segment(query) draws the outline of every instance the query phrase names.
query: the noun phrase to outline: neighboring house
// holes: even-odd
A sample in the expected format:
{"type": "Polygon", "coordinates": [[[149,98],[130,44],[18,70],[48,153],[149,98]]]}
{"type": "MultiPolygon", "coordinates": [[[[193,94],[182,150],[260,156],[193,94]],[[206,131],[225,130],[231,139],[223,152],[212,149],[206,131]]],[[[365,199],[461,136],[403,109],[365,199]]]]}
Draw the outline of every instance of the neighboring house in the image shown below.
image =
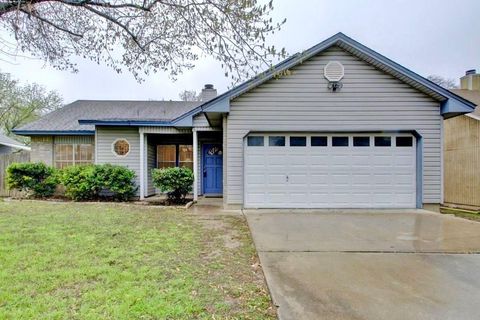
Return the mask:
{"type": "Polygon", "coordinates": [[[140,199],[152,195],[156,192],[152,184],[151,171],[155,167],[188,166],[193,168],[195,177],[194,196],[222,196],[226,208],[418,208],[432,204],[437,206],[443,202],[443,178],[442,127],[443,119],[470,113],[476,105],[431,82],[350,38],[340,33],[303,52],[293,55],[270,70],[214,98],[215,90],[208,85],[203,92],[212,96],[198,103],[131,101],[77,101],[29,125],[16,129],[16,133],[32,137],[33,160],[41,160],[59,167],[83,162],[112,163],[127,166],[136,171],[140,199]]]}
{"type": "MultiPolygon", "coordinates": [[[[453,118],[445,121],[445,197],[444,201],[446,205],[463,208],[480,210],[480,107],[477,107],[474,112],[458,117],[453,118]]],[[[480,75],[474,70],[469,70],[464,77],[461,78],[461,89],[450,90],[460,96],[471,101],[480,106],[480,75]]]]}
{"type": "Polygon", "coordinates": [[[22,150],[26,150],[28,151],[31,149],[25,145],[24,144],[6,136],[2,134],[0,134],[0,155],[3,154],[7,154],[22,150]]]}

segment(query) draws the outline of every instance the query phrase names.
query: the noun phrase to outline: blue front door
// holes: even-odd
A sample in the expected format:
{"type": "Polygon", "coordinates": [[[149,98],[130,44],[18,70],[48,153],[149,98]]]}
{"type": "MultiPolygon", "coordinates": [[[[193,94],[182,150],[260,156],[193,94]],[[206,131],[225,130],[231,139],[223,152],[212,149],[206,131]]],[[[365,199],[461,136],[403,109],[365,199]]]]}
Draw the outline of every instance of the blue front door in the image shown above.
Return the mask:
{"type": "Polygon", "coordinates": [[[218,144],[204,144],[203,147],[203,190],[204,194],[222,194],[223,190],[223,154],[222,145],[218,144]]]}

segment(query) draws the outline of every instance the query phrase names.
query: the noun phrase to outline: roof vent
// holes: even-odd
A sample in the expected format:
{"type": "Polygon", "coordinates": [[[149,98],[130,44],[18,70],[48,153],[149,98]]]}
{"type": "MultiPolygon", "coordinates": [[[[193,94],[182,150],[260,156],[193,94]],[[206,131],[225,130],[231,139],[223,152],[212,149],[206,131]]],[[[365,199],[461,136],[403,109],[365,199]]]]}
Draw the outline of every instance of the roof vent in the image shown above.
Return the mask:
{"type": "Polygon", "coordinates": [[[465,75],[472,75],[476,74],[476,69],[469,69],[471,70],[467,70],[465,75]]]}
{"type": "Polygon", "coordinates": [[[344,67],[340,62],[336,61],[330,61],[324,68],[324,76],[328,81],[333,82],[339,82],[344,76],[344,67]]]}

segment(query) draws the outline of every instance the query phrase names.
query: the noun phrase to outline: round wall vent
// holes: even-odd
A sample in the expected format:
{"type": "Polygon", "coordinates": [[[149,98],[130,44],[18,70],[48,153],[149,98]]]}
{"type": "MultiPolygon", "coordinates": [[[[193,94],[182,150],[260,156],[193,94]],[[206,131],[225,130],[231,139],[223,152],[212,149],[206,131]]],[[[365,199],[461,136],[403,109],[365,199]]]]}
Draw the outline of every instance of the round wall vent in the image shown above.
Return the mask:
{"type": "Polygon", "coordinates": [[[327,80],[331,82],[338,82],[343,78],[344,74],[344,67],[340,62],[336,61],[330,61],[324,68],[324,75],[327,80]]]}

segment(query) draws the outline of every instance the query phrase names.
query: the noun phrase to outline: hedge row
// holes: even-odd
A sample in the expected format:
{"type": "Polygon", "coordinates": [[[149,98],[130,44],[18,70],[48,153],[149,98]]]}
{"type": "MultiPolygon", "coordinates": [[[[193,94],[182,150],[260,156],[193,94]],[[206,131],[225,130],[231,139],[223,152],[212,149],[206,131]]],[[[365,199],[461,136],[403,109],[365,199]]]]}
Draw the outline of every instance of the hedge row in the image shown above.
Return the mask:
{"type": "Polygon", "coordinates": [[[135,172],[125,167],[107,164],[98,165],[74,166],[59,170],[48,166],[42,163],[14,163],[7,168],[7,174],[6,181],[9,188],[27,192],[27,195],[38,198],[44,198],[53,196],[58,185],[63,185],[65,188],[65,195],[74,200],[92,200],[104,197],[125,201],[133,197],[137,189],[134,181],[135,177],[135,172]]]}

